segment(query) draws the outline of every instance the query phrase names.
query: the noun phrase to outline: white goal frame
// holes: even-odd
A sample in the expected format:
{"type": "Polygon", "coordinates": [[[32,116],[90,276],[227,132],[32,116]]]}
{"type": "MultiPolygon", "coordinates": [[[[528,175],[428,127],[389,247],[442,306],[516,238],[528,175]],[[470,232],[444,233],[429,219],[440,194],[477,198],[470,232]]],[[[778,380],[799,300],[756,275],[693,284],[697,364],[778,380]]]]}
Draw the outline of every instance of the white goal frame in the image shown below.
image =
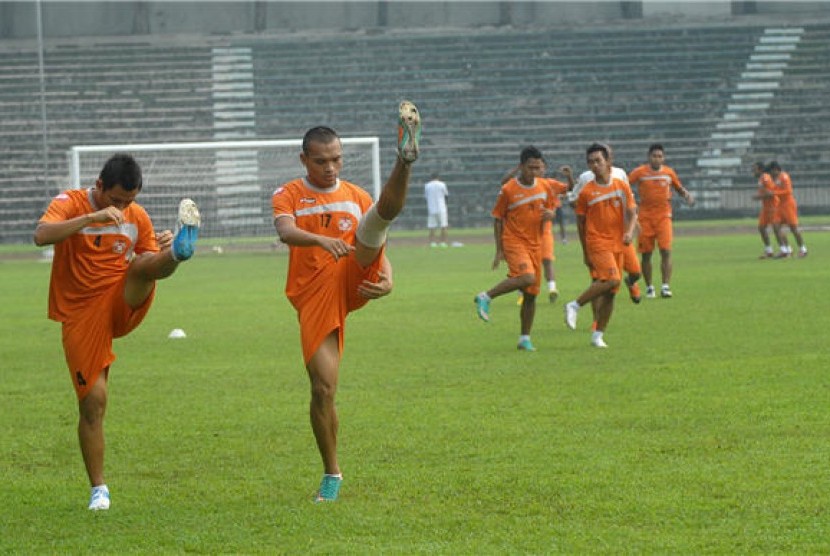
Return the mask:
{"type": "MultiPolygon", "coordinates": [[[[159,150],[244,149],[254,150],[261,147],[281,147],[302,146],[302,139],[290,139],[286,140],[254,140],[160,143],[77,145],[71,147],[67,153],[70,172],[70,182],[73,188],[81,189],[80,162],[81,153],[120,152],[137,152],[159,150]]],[[[379,137],[347,137],[340,139],[342,144],[347,145],[363,144],[371,146],[372,174],[372,193],[375,200],[379,197],[382,186],[380,168],[379,137]]]]}

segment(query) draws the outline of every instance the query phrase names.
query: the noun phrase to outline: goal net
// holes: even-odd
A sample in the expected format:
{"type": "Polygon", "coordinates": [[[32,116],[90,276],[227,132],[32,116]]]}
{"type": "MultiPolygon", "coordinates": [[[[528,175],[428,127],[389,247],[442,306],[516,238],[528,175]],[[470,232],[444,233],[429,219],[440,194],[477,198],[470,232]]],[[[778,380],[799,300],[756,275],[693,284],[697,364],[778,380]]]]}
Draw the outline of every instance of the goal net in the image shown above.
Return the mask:
{"type": "MultiPolygon", "coordinates": [[[[137,201],[147,210],[157,229],[174,229],[179,200],[189,196],[196,202],[202,214],[200,237],[233,240],[233,239],[275,237],[271,209],[271,195],[279,185],[303,175],[304,171],[299,159],[302,139],[207,142],[73,146],[68,151],[70,182],[74,188],[93,186],[106,160],[114,153],[125,152],[135,157],[142,169],[144,186],[137,201]]],[[[380,192],[379,141],[377,137],[342,138],[344,166],[341,175],[344,179],[363,186],[376,200],[380,192]]]]}

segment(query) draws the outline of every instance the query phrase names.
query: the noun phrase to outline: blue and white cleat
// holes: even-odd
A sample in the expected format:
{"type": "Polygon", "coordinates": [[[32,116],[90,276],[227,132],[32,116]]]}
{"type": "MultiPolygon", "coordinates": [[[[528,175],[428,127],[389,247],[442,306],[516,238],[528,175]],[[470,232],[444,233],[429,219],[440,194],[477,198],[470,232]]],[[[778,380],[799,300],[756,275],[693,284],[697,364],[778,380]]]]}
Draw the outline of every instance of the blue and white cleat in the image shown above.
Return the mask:
{"type": "Polygon", "coordinates": [[[198,208],[194,201],[186,197],[180,202],[177,221],[177,228],[172,247],[173,258],[178,261],[185,261],[192,257],[198,237],[201,220],[198,208]]]}
{"type": "Polygon", "coordinates": [[[529,339],[524,339],[519,342],[516,349],[520,351],[535,352],[537,348],[534,347],[529,339]]]}
{"type": "Polygon", "coordinates": [[[338,496],[340,487],[342,482],[342,475],[335,475],[325,474],[322,480],[315,498],[315,502],[331,502],[336,501],[338,496]]]}
{"type": "Polygon", "coordinates": [[[478,317],[485,322],[489,322],[490,318],[489,314],[489,310],[490,300],[485,297],[484,294],[479,294],[474,298],[474,302],[476,305],[476,309],[478,317]]]}
{"type": "Polygon", "coordinates": [[[92,488],[90,501],[87,509],[94,511],[107,510],[110,508],[110,495],[106,485],[100,485],[92,488]]]}

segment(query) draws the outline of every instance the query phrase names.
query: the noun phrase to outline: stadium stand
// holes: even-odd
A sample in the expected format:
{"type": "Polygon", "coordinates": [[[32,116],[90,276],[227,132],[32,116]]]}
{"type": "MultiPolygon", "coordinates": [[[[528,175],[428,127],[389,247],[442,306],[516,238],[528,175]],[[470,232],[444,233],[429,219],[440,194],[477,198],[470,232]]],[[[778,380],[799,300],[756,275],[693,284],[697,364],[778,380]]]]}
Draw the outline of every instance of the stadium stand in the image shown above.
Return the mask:
{"type": "MultiPolygon", "coordinates": [[[[566,163],[582,170],[585,147],[595,139],[613,144],[618,165],[629,169],[643,162],[650,142],[664,143],[669,162],[694,192],[713,186],[698,162],[712,147],[712,139],[764,27],[727,25],[696,28],[541,30],[491,29],[373,33],[275,35],[201,36],[145,41],[63,40],[45,43],[45,136],[42,127],[37,47],[30,42],[0,42],[0,152],[4,159],[0,171],[0,243],[29,242],[35,221],[51,195],[67,185],[66,149],[75,144],[200,141],[237,136],[264,139],[298,138],[310,125],[329,124],[348,136],[380,136],[383,172],[391,166],[395,136],[389,121],[396,102],[409,97],[420,105],[425,121],[422,158],[414,172],[410,203],[396,227],[423,228],[426,210],[421,186],[435,169],[451,187],[450,220],[453,227],[487,226],[500,176],[515,163],[521,146],[533,144],[543,149],[551,167],[566,163]],[[253,67],[241,73],[251,82],[253,109],[239,109],[250,118],[217,114],[217,90],[229,86],[213,67],[215,50],[249,52],[253,67]]],[[[828,157],[830,112],[823,97],[830,84],[830,25],[806,25],[770,106],[761,112],[751,143],[737,153],[742,163],[727,176],[733,201],[720,212],[755,213],[748,165],[757,158],[778,160],[792,173],[802,208],[827,207],[829,189],[819,177],[820,166],[828,157]]],[[[705,208],[694,208],[689,215],[711,215],[705,208]]]]}

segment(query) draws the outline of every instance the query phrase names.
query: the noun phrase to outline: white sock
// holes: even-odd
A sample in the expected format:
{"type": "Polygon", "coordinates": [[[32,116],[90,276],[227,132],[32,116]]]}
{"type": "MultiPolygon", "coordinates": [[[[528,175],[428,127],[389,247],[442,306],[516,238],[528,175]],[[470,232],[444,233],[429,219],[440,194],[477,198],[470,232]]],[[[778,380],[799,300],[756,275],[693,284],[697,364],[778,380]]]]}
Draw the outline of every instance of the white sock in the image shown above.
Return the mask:
{"type": "Polygon", "coordinates": [[[550,292],[556,291],[556,284],[555,280],[550,280],[548,283],[548,288],[550,292]]]}
{"type": "Polygon", "coordinates": [[[765,246],[764,251],[766,252],[764,253],[772,254],[773,251],[771,246],[765,246]]]}
{"type": "Polygon", "coordinates": [[[530,335],[520,335],[519,337],[519,341],[520,343],[524,341],[530,341],[530,335]]]}
{"type": "Polygon", "coordinates": [[[576,310],[579,310],[580,306],[578,302],[575,300],[570,302],[567,304],[576,310]]]}
{"type": "Polygon", "coordinates": [[[485,292],[481,292],[477,295],[482,298],[489,302],[490,301],[492,300],[489,295],[485,292]]]}
{"type": "Polygon", "coordinates": [[[603,332],[601,331],[595,331],[593,332],[592,333],[592,341],[595,341],[603,338],[603,332]]]}
{"type": "Polygon", "coordinates": [[[669,289],[669,284],[667,283],[663,283],[661,287],[664,291],[665,290],[669,289]]]}
{"type": "Polygon", "coordinates": [[[805,253],[807,252],[806,244],[800,246],[800,252],[805,253]]]}

